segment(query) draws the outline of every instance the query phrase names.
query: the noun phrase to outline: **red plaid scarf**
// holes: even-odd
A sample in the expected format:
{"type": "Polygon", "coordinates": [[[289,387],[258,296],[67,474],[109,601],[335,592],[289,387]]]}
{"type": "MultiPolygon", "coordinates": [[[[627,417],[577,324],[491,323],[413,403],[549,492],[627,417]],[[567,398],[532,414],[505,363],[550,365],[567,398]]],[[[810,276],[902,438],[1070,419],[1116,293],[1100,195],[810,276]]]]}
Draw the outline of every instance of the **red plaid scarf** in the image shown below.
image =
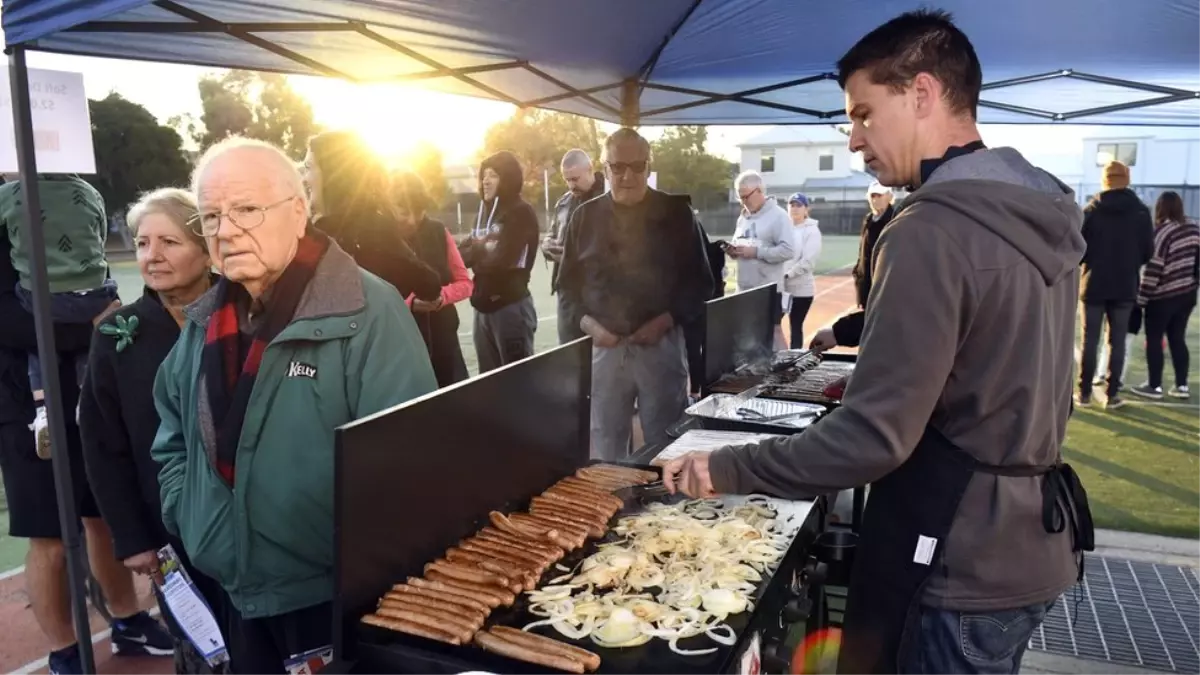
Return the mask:
{"type": "Polygon", "coordinates": [[[201,360],[201,371],[204,378],[216,439],[215,468],[229,485],[234,485],[236,457],[247,406],[266,348],[292,320],[305,290],[315,274],[316,267],[329,246],[327,236],[310,228],[307,236],[300,240],[296,255],[272,288],[271,302],[254,336],[245,336],[239,328],[239,314],[250,306],[251,300],[244,287],[223,278],[217,284],[217,308],[209,319],[201,360]]]}

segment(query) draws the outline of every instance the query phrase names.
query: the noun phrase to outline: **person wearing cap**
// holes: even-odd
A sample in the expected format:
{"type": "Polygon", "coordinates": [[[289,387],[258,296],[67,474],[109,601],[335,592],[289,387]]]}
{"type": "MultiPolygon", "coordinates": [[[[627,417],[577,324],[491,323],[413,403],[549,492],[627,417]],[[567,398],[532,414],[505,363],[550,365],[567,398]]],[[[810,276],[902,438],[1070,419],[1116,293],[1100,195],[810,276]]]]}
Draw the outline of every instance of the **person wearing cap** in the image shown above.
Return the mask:
{"type": "Polygon", "coordinates": [[[822,238],[817,221],[809,216],[809,200],[804,194],[797,192],[788,198],[789,212],[793,226],[792,234],[795,257],[789,262],[781,283],[784,307],[788,315],[790,330],[790,349],[804,349],[803,323],[812,304],[815,293],[815,283],[814,270],[821,251],[822,238]]]}
{"type": "Polygon", "coordinates": [[[855,284],[857,310],[838,319],[831,328],[823,329],[815,336],[811,347],[822,351],[838,346],[858,346],[863,329],[866,303],[872,286],[874,249],[882,231],[895,215],[892,189],[875,180],[867,189],[867,198],[870,210],[863,220],[860,237],[860,251],[852,273],[855,284]]]}
{"type": "Polygon", "coordinates": [[[771,323],[776,326],[776,348],[783,349],[784,341],[780,324],[783,314],[783,299],[777,287],[782,279],[786,264],[794,255],[791,220],[787,212],[772,198],[768,197],[764,180],[758,172],[745,171],[735,179],[735,188],[743,208],[737,221],[733,244],[726,248],[728,255],[737,261],[737,291],[742,292],[770,284],[774,286],[771,323]]]}
{"type": "Polygon", "coordinates": [[[1102,191],[1085,207],[1082,231],[1087,248],[1081,264],[1082,274],[1080,292],[1084,325],[1078,391],[1075,403],[1083,408],[1092,404],[1092,388],[1096,377],[1098,345],[1107,322],[1109,357],[1105,407],[1112,410],[1124,404],[1119,395],[1125,356],[1124,343],[1131,315],[1137,300],[1140,268],[1151,260],[1154,250],[1154,229],[1149,210],[1129,187],[1130,179],[1128,166],[1113,160],[1103,168],[1102,191]]]}

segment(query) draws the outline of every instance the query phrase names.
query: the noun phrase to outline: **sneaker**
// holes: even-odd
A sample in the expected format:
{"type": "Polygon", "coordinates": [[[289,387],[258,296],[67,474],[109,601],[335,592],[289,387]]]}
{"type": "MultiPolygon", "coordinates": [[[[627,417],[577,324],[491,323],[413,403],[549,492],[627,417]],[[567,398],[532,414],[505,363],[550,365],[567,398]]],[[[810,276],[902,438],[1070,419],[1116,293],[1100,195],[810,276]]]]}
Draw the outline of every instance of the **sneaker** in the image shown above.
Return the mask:
{"type": "Polygon", "coordinates": [[[1107,379],[1103,376],[1097,375],[1093,380],[1093,386],[1103,386],[1107,384],[1107,379]]]}
{"type": "Polygon", "coordinates": [[[1173,398],[1186,400],[1190,398],[1190,391],[1187,385],[1173,387],[1173,388],[1168,391],[1167,395],[1173,398]]]}
{"type": "Polygon", "coordinates": [[[38,457],[44,460],[49,460],[51,457],[51,449],[50,436],[46,411],[44,406],[38,406],[36,416],[33,424],[31,428],[34,432],[36,441],[36,453],[38,457]]]}
{"type": "Polygon", "coordinates": [[[1154,400],[1161,400],[1163,397],[1162,387],[1152,387],[1147,383],[1130,388],[1131,392],[1141,397],[1154,400]]]}
{"type": "Polygon", "coordinates": [[[1116,394],[1107,398],[1105,405],[1105,410],[1114,410],[1126,406],[1126,401],[1116,394]]]}
{"type": "Polygon", "coordinates": [[[1076,406],[1084,408],[1090,407],[1092,404],[1092,394],[1087,394],[1080,393],[1075,395],[1075,402],[1076,406]]]}
{"type": "Polygon", "coordinates": [[[50,653],[48,659],[48,670],[53,675],[82,675],[84,671],[78,644],[74,644],[66,648],[50,653]]]}
{"type": "Polygon", "coordinates": [[[125,619],[115,619],[112,625],[112,653],[124,656],[135,655],[167,656],[174,654],[175,642],[164,626],[143,611],[125,619]]]}

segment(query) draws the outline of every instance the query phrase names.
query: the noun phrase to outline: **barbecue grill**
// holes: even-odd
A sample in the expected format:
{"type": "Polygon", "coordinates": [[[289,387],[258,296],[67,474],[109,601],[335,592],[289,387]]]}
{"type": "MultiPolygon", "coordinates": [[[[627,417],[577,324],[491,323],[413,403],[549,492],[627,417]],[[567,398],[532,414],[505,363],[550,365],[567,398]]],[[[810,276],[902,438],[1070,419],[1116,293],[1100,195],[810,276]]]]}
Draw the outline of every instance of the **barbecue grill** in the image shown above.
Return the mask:
{"type": "Polygon", "coordinates": [[[768,385],[768,389],[762,393],[763,397],[803,403],[818,403],[834,408],[839,402],[824,395],[825,387],[852,373],[855,365],[855,356],[848,354],[825,354],[816,360],[802,361],[791,367],[778,372],[771,372],[770,369],[749,367],[740,369],[719,378],[709,388],[715,393],[736,394],[759,385],[768,385]]]}
{"type": "MultiPolygon", "coordinates": [[[[422,573],[424,565],[485,525],[488,512],[522,510],[533,496],[588,463],[590,341],[581,340],[339,429],[336,465],[335,655],[334,672],[549,672],[542,667],[490,653],[470,645],[454,646],[362,624],[359,619],[374,610],[377,599],[394,584],[422,573]]],[[[727,618],[736,636],[734,644],[724,647],[703,637],[680,641],[680,648],[718,647],[717,653],[687,657],[674,652],[659,638],[637,647],[605,650],[588,641],[571,641],[547,626],[533,631],[591,650],[602,658],[600,672],[700,673],[740,671],[743,662],[757,659],[775,672],[785,672],[787,663],[774,653],[793,624],[809,621],[811,600],[823,574],[809,552],[824,520],[825,502],[770,501],[792,538],[789,549],[773,572],[765,574],[754,594],[754,610],[727,618]]],[[[524,596],[513,607],[494,610],[486,624],[520,628],[538,619],[528,614],[524,596]]],[[[649,501],[672,501],[678,498],[646,496],[630,492],[618,517],[644,509],[649,501]]],[[[560,562],[569,567],[596,550],[593,541],[560,562]]],[[[545,578],[562,574],[551,567],[545,578]]]]}

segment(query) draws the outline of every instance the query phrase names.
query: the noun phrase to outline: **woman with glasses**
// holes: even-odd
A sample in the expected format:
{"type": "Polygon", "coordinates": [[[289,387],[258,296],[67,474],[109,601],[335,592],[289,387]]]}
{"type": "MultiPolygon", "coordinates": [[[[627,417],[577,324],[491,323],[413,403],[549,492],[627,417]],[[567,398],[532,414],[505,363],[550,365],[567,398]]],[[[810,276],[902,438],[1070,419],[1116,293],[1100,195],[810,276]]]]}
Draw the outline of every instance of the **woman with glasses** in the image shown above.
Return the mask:
{"type": "Polygon", "coordinates": [[[390,177],[382,162],[356,134],[344,131],[331,131],[312,137],[302,171],[309,195],[313,226],[332,237],[363,268],[390,283],[406,298],[413,296],[424,301],[434,301],[441,296],[442,282],[436,271],[419,259],[401,235],[390,196],[390,177]]]}
{"type": "MultiPolygon", "coordinates": [[[[168,533],[162,522],[158,476],[160,467],[149,454],[160,423],[152,391],[157,371],[179,337],[184,320],[184,308],[202,296],[215,282],[207,245],[199,230],[195,199],[186,191],[169,187],[145,195],[129,212],[128,222],[145,286],[142,297],[103,321],[93,338],[84,385],[80,397],[79,417],[87,476],[100,511],[111,531],[115,555],[130,570],[148,576],[158,569],[157,551],[170,542],[202,595],[219,617],[223,594],[215,583],[189,565],[182,544],[168,533]]],[[[159,602],[173,638],[177,672],[206,672],[205,662],[193,648],[164,602],[159,602]]],[[[142,650],[157,654],[170,653],[171,644],[145,643],[142,650]]]]}

